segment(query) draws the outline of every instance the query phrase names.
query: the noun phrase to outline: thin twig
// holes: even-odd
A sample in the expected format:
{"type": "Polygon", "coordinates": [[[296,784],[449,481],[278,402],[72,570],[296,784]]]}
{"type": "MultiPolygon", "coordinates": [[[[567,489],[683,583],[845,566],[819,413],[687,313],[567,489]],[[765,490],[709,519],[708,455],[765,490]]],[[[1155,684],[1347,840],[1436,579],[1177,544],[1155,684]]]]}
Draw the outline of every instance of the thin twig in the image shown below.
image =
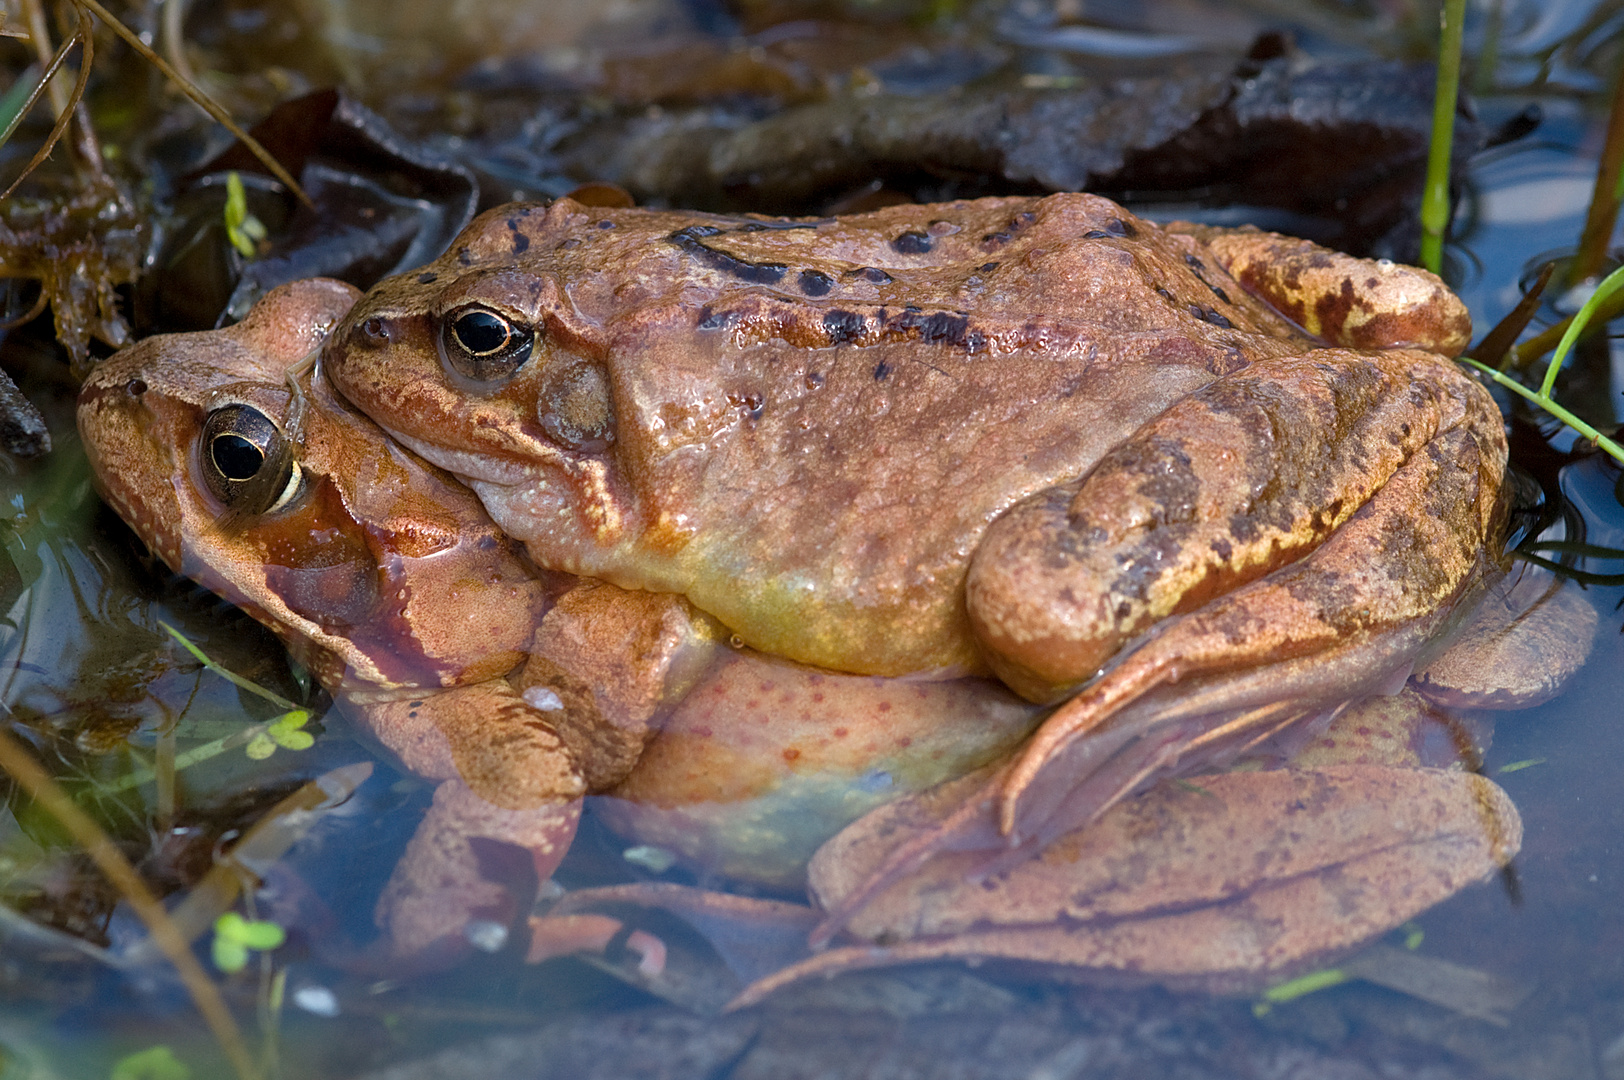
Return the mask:
{"type": "MultiPolygon", "coordinates": [[[[49,63],[51,55],[51,37],[45,14],[43,0],[21,0],[22,13],[27,24],[29,37],[41,65],[49,63]]],[[[73,100],[64,82],[49,86],[48,92],[53,113],[58,116],[67,111],[73,100]]]]}
{"type": "Polygon", "coordinates": [[[183,76],[96,0],[72,0],[75,6],[91,11],[131,47],[156,67],[212,118],[227,128],[283,184],[305,205],[314,208],[314,203],[294,178],[269,151],[237,124],[226,111],[205,92],[183,76]]]}
{"type": "MultiPolygon", "coordinates": [[[[78,32],[66,41],[48,66],[41,80],[41,87],[50,85],[53,72],[59,67],[69,48],[77,41],[83,50],[78,74],[69,107],[61,109],[48,136],[21,173],[0,195],[0,200],[4,200],[48,157],[74,118],[75,111],[72,104],[80,100],[87,85],[94,51],[90,23],[84,13],[80,11],[80,26],[78,32]]],[[[38,99],[35,93],[19,113],[17,119],[38,99]]]]}
{"type": "Polygon", "coordinates": [[[0,727],[0,766],[44,809],[62,825],[121,894],[147,928],[153,941],[170,960],[241,1080],[256,1080],[256,1069],[235,1020],[219,992],[160,903],[121,852],[93,820],[78,807],[12,735],[0,727]]]}

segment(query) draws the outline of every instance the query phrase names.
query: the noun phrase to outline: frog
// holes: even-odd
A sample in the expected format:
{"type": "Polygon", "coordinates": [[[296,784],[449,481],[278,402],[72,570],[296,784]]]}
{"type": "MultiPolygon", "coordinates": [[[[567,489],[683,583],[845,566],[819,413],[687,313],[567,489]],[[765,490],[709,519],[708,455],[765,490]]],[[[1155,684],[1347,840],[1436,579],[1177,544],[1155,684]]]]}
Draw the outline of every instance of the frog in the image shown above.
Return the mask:
{"type": "MultiPolygon", "coordinates": [[[[738,793],[728,787],[748,786],[755,781],[748,775],[741,786],[735,774],[757,773],[770,764],[790,756],[801,757],[809,742],[807,732],[791,724],[780,744],[762,744],[760,731],[774,705],[781,706],[795,693],[840,699],[842,710],[818,716],[799,701],[796,711],[806,712],[814,729],[820,719],[826,729],[824,743],[838,743],[843,730],[835,726],[834,717],[846,721],[864,711],[886,717],[902,699],[889,695],[884,680],[873,676],[845,677],[775,660],[728,641],[726,649],[717,646],[718,626],[707,625],[702,615],[686,608],[683,603],[657,594],[628,592],[602,583],[588,582],[573,588],[545,609],[524,675],[507,677],[509,685],[541,712],[562,720],[564,699],[581,691],[557,680],[560,662],[574,666],[577,675],[592,675],[588,665],[610,659],[610,667],[596,670],[609,680],[597,695],[606,701],[618,689],[622,698],[636,699],[652,692],[647,686],[628,694],[626,686],[636,682],[636,672],[621,671],[617,680],[610,674],[616,657],[629,652],[637,662],[660,655],[668,683],[674,671],[700,671],[693,655],[707,656],[713,666],[697,675],[676,676],[680,703],[661,724],[661,729],[626,780],[609,789],[631,807],[633,823],[621,827],[645,840],[653,830],[656,840],[672,841],[681,831],[696,832],[695,805],[700,807],[698,818],[714,818],[717,804],[732,805],[738,793]],[[727,728],[727,716],[718,719],[714,698],[743,690],[765,693],[770,678],[776,695],[765,711],[750,704],[731,707],[731,745],[715,738],[711,728],[727,728]],[[662,645],[646,636],[634,642],[625,635],[647,632],[655,623],[664,628],[652,636],[667,643],[662,645]],[[686,658],[674,661],[670,657],[686,652],[686,658]],[[666,814],[663,834],[657,823],[666,814]],[[675,810],[676,832],[670,824],[675,810]],[[655,807],[652,818],[645,808],[655,807]]],[[[212,359],[212,394],[223,384],[234,388],[238,396],[273,402],[270,412],[288,423],[288,393],[281,380],[290,359],[306,349],[284,349],[267,365],[256,361],[245,365],[241,356],[266,347],[257,343],[260,335],[273,332],[279,325],[311,326],[296,294],[288,298],[274,293],[263,312],[258,312],[240,329],[160,339],[110,366],[85,393],[86,413],[85,427],[87,440],[93,447],[106,442],[109,413],[101,395],[120,392],[131,397],[129,381],[139,377],[145,384],[140,395],[148,409],[156,395],[154,380],[166,377],[175,363],[166,356],[170,351],[184,358],[201,354],[212,359]],[[224,335],[233,349],[225,351],[212,335],[224,335]],[[245,395],[244,383],[261,382],[254,395],[245,395]]],[[[401,455],[400,449],[334,399],[311,372],[305,372],[302,392],[310,399],[303,415],[320,415],[325,411],[344,417],[344,424],[309,425],[294,449],[298,466],[304,474],[320,470],[320,460],[341,460],[349,465],[339,475],[356,473],[355,464],[373,456],[401,455]],[[323,443],[344,442],[343,453],[323,443]]],[[[996,698],[985,696],[987,686],[970,681],[970,690],[951,690],[954,682],[893,680],[906,690],[906,697],[925,701],[912,723],[938,727],[956,716],[984,723],[994,710],[996,698]],[[929,700],[931,690],[970,695],[929,700]]],[[[603,943],[618,929],[600,917],[582,924],[583,917],[567,915],[556,919],[532,920],[533,938],[530,954],[533,959],[603,943]]],[[[450,490],[434,488],[446,504],[444,516],[488,539],[491,525],[464,491],[459,501],[450,490]]],[[[107,476],[128,477],[139,470],[132,462],[122,469],[97,468],[110,495],[120,510],[136,524],[159,516],[140,507],[134,494],[109,484],[107,476]]],[[[209,517],[193,515],[189,522],[193,544],[208,540],[219,531],[208,527],[209,517]]],[[[580,776],[605,771],[605,762],[590,762],[591,752],[576,755],[570,768],[580,776]]],[[[331,316],[319,317],[333,284],[307,286],[315,300],[319,325],[331,324],[331,316]]],[[[160,438],[196,453],[200,443],[195,434],[161,433],[160,438]]],[[[237,559],[231,564],[251,582],[264,575],[257,559],[237,559]]],[[[447,827],[419,846],[431,849],[456,843],[457,828],[447,827]]],[[[343,668],[353,681],[355,669],[377,668],[388,659],[357,656],[343,668]]],[[[953,934],[961,950],[987,949],[985,939],[966,934],[953,934]]],[[[154,434],[151,424],[111,421],[113,429],[137,429],[150,441],[154,434]]],[[[720,839],[699,823],[700,847],[715,849],[720,839]]],[[[439,910],[437,928],[456,927],[458,912],[439,910]]],[[[428,694],[424,687],[413,687],[409,695],[419,707],[428,694]]],[[[1466,880],[1481,869],[1467,871],[1456,866],[1451,879],[1466,880]]],[[[422,875],[422,866],[398,874],[408,882],[422,875]]],[[[1502,842],[1496,850],[1500,858],[1515,848],[1514,843],[1502,842]]],[[[1392,783],[1386,779],[1355,777],[1362,784],[1392,783]]],[[[848,962],[852,952],[836,952],[828,959],[848,962]]],[[[428,871],[443,876],[446,868],[429,861],[428,871]]],[[[428,622],[441,622],[422,608],[417,615],[428,622]]],[[[1152,897],[1143,903],[1152,911],[1163,902],[1152,897]]],[[[937,942],[930,945],[940,955],[953,955],[937,942]]],[[[105,450],[94,451],[99,461],[114,457],[105,450]]],[[[542,607],[534,604],[526,609],[533,620],[542,607]]],[[[377,648],[385,639],[377,636],[365,644],[377,648]]],[[[452,604],[436,615],[453,615],[457,608],[452,604]]],[[[760,860],[760,850],[747,850],[748,859],[760,860]]],[[[722,872],[748,877],[726,864],[722,872]]],[[[393,883],[385,898],[404,890],[393,883]]],[[[368,532],[380,531],[380,522],[369,522],[368,532]]],[[[501,746],[501,730],[492,733],[494,743],[501,746]]],[[[269,505],[263,509],[274,519],[278,511],[269,505]]],[[[494,799],[503,796],[500,785],[490,793],[494,799]]],[[[245,595],[240,586],[235,594],[222,588],[225,595],[245,595]]],[[[877,826],[871,814],[869,827],[883,827],[884,817],[877,826]]],[[[386,688],[373,685],[371,698],[386,688]]],[[[1259,796],[1257,801],[1272,806],[1268,796],[1259,796]]],[[[269,485],[278,492],[287,485],[283,483],[269,485]]],[[[1515,823],[1514,812],[1507,812],[1506,821],[1515,823]]],[[[610,763],[606,769],[612,778],[616,767],[610,763]]],[[[381,504],[374,502],[370,512],[378,513],[381,504]]],[[[176,486],[171,478],[158,487],[176,486]]],[[[400,460],[410,463],[416,460],[405,454],[400,460]]],[[[149,538],[154,547],[162,551],[161,543],[149,538]]],[[[309,346],[311,335],[306,334],[302,346],[309,346]]],[[[960,761],[950,771],[964,771],[960,761]]],[[[149,446],[148,456],[161,458],[149,446]]],[[[436,471],[418,464],[430,476],[436,471]]],[[[826,865],[835,857],[820,856],[826,865]]],[[[353,300],[353,293],[343,293],[345,300],[353,300]]],[[[656,954],[651,945],[644,957],[656,954]]],[[[963,787],[950,790],[956,798],[963,787]]],[[[785,978],[798,977],[794,968],[785,978]]],[[[1032,940],[1024,930],[1020,940],[1032,940]]],[[[433,927],[434,918],[422,920],[433,927]]],[[[962,738],[956,731],[950,741],[962,738]]],[[[1321,824],[1335,821],[1330,815],[1321,824]]]]}
{"type": "MultiPolygon", "coordinates": [[[[273,289],[241,323],[222,330],[151,337],[100,366],[81,391],[80,429],[100,491],[157,556],[267,624],[334,697],[344,715],[405,770],[436,784],[432,804],[377,903],[377,921],[393,958],[427,966],[453,960],[479,926],[514,924],[522,901],[486,863],[491,841],[528,850],[537,881],[546,882],[570,845],[585,795],[618,784],[612,818],[645,842],[668,844],[727,873],[777,887],[802,886],[807,859],[828,835],[885,799],[933,785],[1005,754],[1029,731],[1035,710],[987,680],[959,680],[909,687],[874,677],[840,676],[718,645],[718,629],[679,605],[542,571],[497,529],[469,490],[404,449],[333,393],[314,362],[316,349],[360,293],[337,281],[315,279],[273,289]],[[645,718],[652,742],[640,771],[620,782],[627,738],[558,722],[569,686],[544,682],[562,658],[577,675],[596,673],[632,698],[671,698],[671,709],[645,718]],[[784,713],[786,694],[803,707],[784,713]]],[[[557,949],[573,949],[587,930],[565,920],[542,928],[557,949]]]]}
{"type": "MultiPolygon", "coordinates": [[[[1099,196],[1065,193],[894,207],[836,218],[775,218],[555,203],[507,205],[480,216],[438,261],[375,285],[330,335],[321,363],[336,390],[404,445],[468,483],[504,533],[522,542],[537,565],[690,607],[725,630],[727,644],[831,672],[919,681],[991,676],[1050,713],[966,813],[883,864],[831,919],[834,928],[879,891],[945,850],[971,842],[1028,856],[1162,778],[1220,767],[1261,740],[1397,686],[1470,609],[1499,563],[1506,451],[1501,415],[1481,384],[1451,361],[1471,337],[1465,306],[1431,273],[1256,230],[1152,223],[1099,196]]],[[[572,713],[595,714],[594,691],[578,678],[572,713]]]]}

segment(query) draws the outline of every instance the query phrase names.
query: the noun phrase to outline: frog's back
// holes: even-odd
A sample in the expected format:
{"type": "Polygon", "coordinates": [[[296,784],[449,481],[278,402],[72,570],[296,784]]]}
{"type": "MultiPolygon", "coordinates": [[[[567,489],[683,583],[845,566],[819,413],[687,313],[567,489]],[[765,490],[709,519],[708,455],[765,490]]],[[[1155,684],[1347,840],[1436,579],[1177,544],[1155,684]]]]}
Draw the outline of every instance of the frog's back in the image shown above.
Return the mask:
{"type": "Polygon", "coordinates": [[[527,492],[481,491],[505,527],[521,530],[540,560],[622,583],[684,592],[759,648],[824,665],[882,673],[978,667],[963,611],[963,570],[986,524],[1021,497],[1084,472],[1112,445],[1177,399],[1256,358],[1301,352],[1311,340],[1246,293],[1188,237],[1168,234],[1097,196],[1064,195],[897,207],[838,219],[756,219],[633,210],[590,210],[564,202],[489,216],[452,257],[473,266],[516,260],[560,282],[555,356],[601,363],[614,444],[605,449],[617,536],[603,545],[602,512],[574,515],[568,525],[527,492]]]}

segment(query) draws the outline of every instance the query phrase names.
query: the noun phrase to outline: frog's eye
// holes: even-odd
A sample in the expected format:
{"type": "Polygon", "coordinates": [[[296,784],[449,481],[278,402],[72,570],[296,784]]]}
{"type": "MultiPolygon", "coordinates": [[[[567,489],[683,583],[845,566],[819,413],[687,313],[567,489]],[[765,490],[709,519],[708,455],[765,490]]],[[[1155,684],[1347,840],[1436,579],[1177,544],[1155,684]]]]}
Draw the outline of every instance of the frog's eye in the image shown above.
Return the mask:
{"type": "Polygon", "coordinates": [[[509,377],[530,357],[535,335],[530,328],[516,324],[505,316],[483,307],[470,307],[449,313],[442,322],[441,347],[445,362],[457,373],[477,382],[492,382],[509,377]]]}
{"type": "Polygon", "coordinates": [[[233,517],[266,513],[285,506],[297,493],[301,475],[289,440],[275,423],[261,411],[246,404],[232,404],[213,410],[205,420],[199,444],[200,467],[207,487],[233,517]]]}

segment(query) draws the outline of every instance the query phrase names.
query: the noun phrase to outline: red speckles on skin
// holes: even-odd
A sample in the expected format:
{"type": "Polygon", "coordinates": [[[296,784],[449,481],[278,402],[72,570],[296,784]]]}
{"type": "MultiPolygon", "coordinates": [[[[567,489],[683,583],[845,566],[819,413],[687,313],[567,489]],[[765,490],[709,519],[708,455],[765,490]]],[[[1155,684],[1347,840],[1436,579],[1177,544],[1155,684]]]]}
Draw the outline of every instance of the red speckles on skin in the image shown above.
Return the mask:
{"type": "Polygon", "coordinates": [[[798,759],[801,755],[801,750],[792,747],[784,750],[782,754],[785,761],[792,763],[798,759]]]}
{"type": "Polygon", "coordinates": [[[1366,726],[1361,726],[1356,729],[1357,734],[1363,737],[1368,737],[1372,734],[1372,730],[1366,726]]]}
{"type": "Polygon", "coordinates": [[[812,694],[812,700],[814,703],[821,704],[824,700],[824,695],[820,692],[816,692],[812,694]]]}
{"type": "Polygon", "coordinates": [[[714,730],[706,726],[696,726],[691,729],[692,734],[698,737],[705,738],[711,738],[714,730]]]}
{"type": "Polygon", "coordinates": [[[877,710],[882,713],[890,711],[892,707],[890,702],[882,702],[877,705],[877,710]]]}
{"type": "Polygon", "coordinates": [[[848,728],[840,727],[834,729],[832,733],[833,737],[838,739],[847,737],[848,733],[848,728]]]}
{"type": "Polygon", "coordinates": [[[904,748],[911,746],[913,739],[910,737],[905,736],[897,740],[897,746],[904,748]]]}

